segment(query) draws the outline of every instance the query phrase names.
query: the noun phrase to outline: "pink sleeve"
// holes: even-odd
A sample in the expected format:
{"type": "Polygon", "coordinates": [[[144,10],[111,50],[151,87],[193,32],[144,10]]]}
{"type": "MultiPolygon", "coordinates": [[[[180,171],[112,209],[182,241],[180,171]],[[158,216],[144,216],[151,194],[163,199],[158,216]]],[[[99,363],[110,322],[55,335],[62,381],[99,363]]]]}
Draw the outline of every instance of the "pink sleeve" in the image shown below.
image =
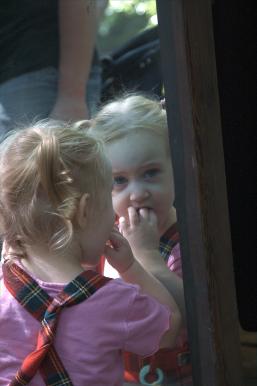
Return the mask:
{"type": "Polygon", "coordinates": [[[168,259],[167,265],[171,271],[175,272],[178,276],[182,278],[182,266],[181,257],[180,248],[179,244],[176,244],[174,248],[172,250],[170,255],[168,259]]]}
{"type": "Polygon", "coordinates": [[[167,307],[161,304],[151,297],[141,293],[138,290],[135,294],[130,306],[126,323],[127,325],[127,338],[124,347],[125,351],[131,352],[141,356],[149,356],[155,353],[159,348],[160,339],[169,328],[170,324],[170,318],[171,314],[167,307]]]}

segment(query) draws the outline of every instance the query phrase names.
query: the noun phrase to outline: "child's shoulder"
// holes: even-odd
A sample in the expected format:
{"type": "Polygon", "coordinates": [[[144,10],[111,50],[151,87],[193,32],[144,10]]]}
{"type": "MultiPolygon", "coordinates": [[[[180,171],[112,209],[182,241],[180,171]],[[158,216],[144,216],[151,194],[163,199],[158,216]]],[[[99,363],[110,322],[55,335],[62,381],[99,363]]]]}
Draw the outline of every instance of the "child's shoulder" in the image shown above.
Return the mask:
{"type": "Polygon", "coordinates": [[[133,297],[140,293],[140,288],[137,284],[133,284],[125,282],[123,279],[119,278],[115,278],[115,279],[110,280],[105,287],[105,291],[107,291],[110,293],[114,293],[120,296],[124,295],[133,297]]]}
{"type": "Polygon", "coordinates": [[[124,282],[122,278],[117,278],[109,281],[102,290],[103,292],[98,291],[98,296],[95,297],[96,302],[102,302],[104,308],[116,308],[123,309],[125,314],[131,314],[136,311],[136,314],[141,313],[142,309],[147,310],[156,310],[160,311],[161,306],[159,302],[151,296],[142,292],[142,291],[139,285],[124,282]]]}
{"type": "Polygon", "coordinates": [[[149,295],[144,293],[141,289],[139,285],[124,282],[121,278],[110,280],[105,287],[105,294],[104,298],[105,306],[109,301],[110,304],[121,305],[121,308],[127,309],[127,312],[131,314],[136,310],[136,313],[141,313],[144,309],[144,313],[147,308],[149,313],[149,310],[153,310],[153,312],[159,312],[161,308],[165,308],[166,311],[166,306],[161,305],[156,299],[149,295]]]}

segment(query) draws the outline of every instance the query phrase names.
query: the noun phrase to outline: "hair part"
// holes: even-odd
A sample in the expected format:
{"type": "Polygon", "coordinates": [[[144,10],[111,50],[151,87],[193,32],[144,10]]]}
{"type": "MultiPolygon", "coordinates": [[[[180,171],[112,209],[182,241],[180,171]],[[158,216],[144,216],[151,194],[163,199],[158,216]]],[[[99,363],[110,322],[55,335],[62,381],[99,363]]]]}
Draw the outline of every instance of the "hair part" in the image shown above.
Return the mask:
{"type": "Polygon", "coordinates": [[[29,127],[10,133],[0,146],[0,233],[6,240],[8,244],[23,243],[27,245],[40,244],[46,245],[52,251],[67,248],[73,238],[76,225],[76,215],[79,201],[83,193],[88,193],[90,205],[89,210],[93,211],[100,206],[102,197],[101,188],[106,182],[106,171],[107,166],[102,143],[90,135],[76,129],[70,125],[57,121],[45,120],[36,123],[29,127]]]}

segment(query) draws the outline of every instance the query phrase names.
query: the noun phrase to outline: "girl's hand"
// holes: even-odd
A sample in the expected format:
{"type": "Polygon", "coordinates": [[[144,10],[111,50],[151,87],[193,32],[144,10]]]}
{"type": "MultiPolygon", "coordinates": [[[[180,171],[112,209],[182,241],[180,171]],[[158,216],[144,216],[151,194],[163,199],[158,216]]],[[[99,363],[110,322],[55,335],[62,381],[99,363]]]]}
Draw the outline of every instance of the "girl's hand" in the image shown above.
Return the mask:
{"type": "Polygon", "coordinates": [[[105,247],[104,253],[110,265],[115,269],[121,274],[128,270],[131,267],[135,260],[132,252],[128,242],[116,228],[114,228],[111,234],[109,241],[105,247]]]}
{"type": "Polygon", "coordinates": [[[153,210],[145,208],[140,209],[138,213],[134,207],[128,207],[128,221],[123,216],[119,220],[119,229],[122,234],[128,241],[130,245],[135,256],[144,251],[154,251],[158,250],[159,246],[159,235],[157,223],[157,218],[153,210]]]}

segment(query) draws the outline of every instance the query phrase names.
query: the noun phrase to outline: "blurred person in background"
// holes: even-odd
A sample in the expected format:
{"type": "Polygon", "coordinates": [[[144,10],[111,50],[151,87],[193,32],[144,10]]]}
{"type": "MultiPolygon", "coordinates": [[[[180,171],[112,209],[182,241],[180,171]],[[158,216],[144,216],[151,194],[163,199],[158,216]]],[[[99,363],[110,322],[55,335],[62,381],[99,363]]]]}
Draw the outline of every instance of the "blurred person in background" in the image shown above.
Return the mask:
{"type": "Polygon", "coordinates": [[[22,0],[2,0],[0,6],[0,46],[1,50],[0,73],[0,130],[2,135],[18,124],[48,117],[70,121],[88,118],[93,114],[100,98],[101,82],[101,70],[95,46],[98,24],[109,0],[22,0]]]}

